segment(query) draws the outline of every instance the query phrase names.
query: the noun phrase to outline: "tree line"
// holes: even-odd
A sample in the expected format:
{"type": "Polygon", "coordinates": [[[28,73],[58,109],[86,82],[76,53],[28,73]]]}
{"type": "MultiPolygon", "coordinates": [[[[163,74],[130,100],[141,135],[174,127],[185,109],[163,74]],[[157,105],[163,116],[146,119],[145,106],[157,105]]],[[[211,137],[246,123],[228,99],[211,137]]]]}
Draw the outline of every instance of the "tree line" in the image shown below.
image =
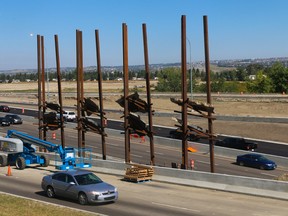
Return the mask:
{"type": "MultiPolygon", "coordinates": [[[[264,66],[260,64],[251,64],[247,66],[218,72],[210,71],[211,89],[212,92],[230,92],[267,93],[288,93],[288,68],[278,61],[271,66],[264,66]]],[[[151,72],[150,77],[151,79],[158,78],[158,83],[154,90],[161,92],[181,92],[181,69],[178,67],[168,67],[161,70],[151,72]]],[[[187,71],[187,78],[188,92],[190,91],[191,83],[191,71],[192,73],[192,84],[193,92],[206,92],[206,73],[205,71],[193,68],[192,70],[187,71]]],[[[14,80],[19,80],[20,82],[31,81],[37,81],[38,77],[38,73],[26,73],[6,74],[0,74],[0,80],[3,82],[11,82],[14,80]]],[[[115,71],[111,72],[106,72],[102,73],[103,80],[115,80],[123,77],[123,72],[119,71],[115,71]]],[[[76,70],[61,72],[61,79],[68,81],[75,81],[77,78],[77,74],[76,70]]],[[[137,71],[129,71],[129,80],[136,78],[141,78],[145,79],[146,74],[144,70],[137,71]]],[[[97,71],[89,70],[91,71],[84,71],[84,80],[96,80],[98,76],[97,71]]],[[[57,72],[46,72],[46,80],[52,81],[57,78],[57,72]]]]}
{"type": "MultiPolygon", "coordinates": [[[[211,89],[212,92],[227,92],[236,93],[240,92],[255,93],[288,93],[288,68],[278,61],[271,66],[264,66],[260,64],[252,64],[245,67],[240,67],[232,70],[217,72],[210,71],[211,89]]],[[[159,80],[156,90],[163,92],[181,92],[181,68],[166,68],[159,72],[158,76],[159,80]]],[[[206,92],[206,73],[207,72],[192,68],[192,86],[193,92],[206,92]]],[[[188,71],[187,77],[188,93],[191,86],[191,71],[188,71]]]]}

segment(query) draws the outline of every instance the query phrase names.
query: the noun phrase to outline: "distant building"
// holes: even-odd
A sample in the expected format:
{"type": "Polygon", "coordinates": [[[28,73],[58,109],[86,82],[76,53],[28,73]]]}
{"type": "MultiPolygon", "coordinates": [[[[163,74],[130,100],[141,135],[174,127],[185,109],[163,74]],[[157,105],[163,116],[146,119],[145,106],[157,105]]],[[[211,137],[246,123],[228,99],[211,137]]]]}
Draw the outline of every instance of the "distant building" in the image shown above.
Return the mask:
{"type": "Polygon", "coordinates": [[[249,77],[249,80],[256,80],[256,75],[249,75],[248,79],[249,77]]]}

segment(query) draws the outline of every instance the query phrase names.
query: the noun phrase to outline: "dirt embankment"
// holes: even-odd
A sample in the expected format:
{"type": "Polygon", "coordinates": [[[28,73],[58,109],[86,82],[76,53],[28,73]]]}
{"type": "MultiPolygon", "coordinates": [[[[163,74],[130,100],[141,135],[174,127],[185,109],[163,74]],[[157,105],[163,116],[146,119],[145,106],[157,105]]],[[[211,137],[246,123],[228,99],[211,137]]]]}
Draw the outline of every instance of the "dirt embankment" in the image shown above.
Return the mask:
{"type": "MultiPolygon", "coordinates": [[[[254,116],[288,118],[288,97],[285,95],[277,95],[268,97],[251,95],[249,98],[244,95],[236,95],[229,97],[220,93],[212,97],[212,101],[215,113],[221,115],[254,116]]],[[[249,137],[259,139],[264,139],[283,142],[288,142],[288,138],[287,134],[288,128],[288,124],[270,123],[243,122],[220,121],[216,119],[213,123],[213,129],[214,133],[226,134],[249,137]]],[[[1,89],[6,91],[0,92],[0,101],[7,102],[20,102],[34,104],[38,103],[37,96],[37,83],[20,83],[16,84],[1,84],[1,89]],[[34,92],[25,94],[23,91],[34,92]],[[17,94],[15,91],[22,92],[17,94]]],[[[123,82],[108,82],[103,84],[103,89],[104,93],[114,93],[112,94],[104,94],[104,109],[108,109],[119,110],[119,113],[111,112],[106,112],[107,119],[116,119],[121,120],[120,117],[122,114],[123,108],[118,105],[115,101],[123,94],[123,82]]],[[[158,95],[152,97],[153,109],[157,112],[165,112],[172,113],[176,110],[181,111],[181,107],[171,102],[169,96],[158,95]]],[[[65,97],[65,94],[76,92],[76,83],[63,82],[62,87],[64,94],[63,106],[73,106],[76,104],[75,95],[65,97]]],[[[170,117],[165,117],[153,116],[153,125],[173,126],[177,123],[170,117]]],[[[50,82],[49,87],[50,94],[46,96],[46,101],[53,101],[57,103],[57,82],[50,82]]],[[[85,94],[90,94],[94,92],[96,96],[98,95],[97,88],[98,90],[97,82],[89,82],[84,84],[85,94]]],[[[206,128],[208,124],[207,119],[194,119],[189,118],[189,124],[194,124],[206,128]]],[[[136,81],[130,84],[130,88],[134,88],[141,92],[145,92],[145,82],[136,81]]],[[[195,96],[194,100],[205,102],[205,96],[195,96]]],[[[142,119],[147,122],[147,117],[144,115],[142,119]]],[[[48,91],[46,85],[46,93],[48,91]]],[[[141,99],[146,99],[141,96],[141,99]]],[[[99,101],[95,100],[96,104],[99,101]]],[[[176,97],[172,95],[171,97],[176,97]]]]}

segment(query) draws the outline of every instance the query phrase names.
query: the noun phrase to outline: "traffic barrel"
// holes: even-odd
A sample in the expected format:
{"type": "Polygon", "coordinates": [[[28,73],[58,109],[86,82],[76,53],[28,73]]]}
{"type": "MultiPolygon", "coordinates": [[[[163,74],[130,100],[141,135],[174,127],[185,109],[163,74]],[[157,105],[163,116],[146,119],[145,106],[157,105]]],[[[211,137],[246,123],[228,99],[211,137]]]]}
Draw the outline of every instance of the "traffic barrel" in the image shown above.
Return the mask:
{"type": "Polygon", "coordinates": [[[192,159],[191,158],[190,163],[191,169],[194,169],[194,160],[192,159]]]}
{"type": "Polygon", "coordinates": [[[56,133],[54,131],[52,134],[52,139],[54,139],[55,141],[56,137],[56,133]]]}
{"type": "Polygon", "coordinates": [[[12,173],[10,165],[8,165],[7,177],[8,176],[12,176],[12,173]]]}

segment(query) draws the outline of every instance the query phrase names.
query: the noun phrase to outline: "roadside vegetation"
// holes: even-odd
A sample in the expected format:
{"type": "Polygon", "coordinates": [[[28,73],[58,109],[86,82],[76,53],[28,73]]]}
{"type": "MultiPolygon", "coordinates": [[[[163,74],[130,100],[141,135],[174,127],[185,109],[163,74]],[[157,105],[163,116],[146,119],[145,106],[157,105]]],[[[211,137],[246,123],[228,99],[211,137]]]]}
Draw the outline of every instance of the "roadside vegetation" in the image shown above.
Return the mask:
{"type": "Polygon", "coordinates": [[[3,216],[40,216],[38,215],[45,216],[56,216],[63,215],[84,216],[89,216],[96,215],[91,213],[91,214],[79,211],[78,211],[63,207],[55,206],[34,201],[18,197],[8,195],[4,194],[0,194],[0,198],[1,202],[0,207],[0,215],[3,216]]]}
{"type": "Polygon", "coordinates": [[[283,181],[288,181],[288,173],[285,173],[281,175],[276,178],[276,180],[283,181]]]}
{"type": "MultiPolygon", "coordinates": [[[[211,83],[211,91],[217,93],[217,92],[228,93],[279,93],[284,94],[288,93],[288,68],[280,62],[276,62],[271,66],[267,66],[259,64],[252,64],[235,68],[228,68],[212,67],[210,75],[211,83]]],[[[173,67],[168,67],[153,71],[150,72],[150,80],[157,79],[158,83],[155,85],[151,86],[153,91],[162,92],[181,92],[181,68],[177,66],[173,67]]],[[[206,72],[197,68],[198,69],[193,68],[187,71],[187,83],[188,87],[187,91],[190,92],[191,88],[191,71],[192,73],[192,88],[194,93],[206,92],[206,72]]],[[[8,83],[15,82],[36,81],[38,77],[37,73],[19,73],[15,74],[0,74],[0,81],[8,83]]],[[[119,71],[114,71],[112,72],[103,72],[103,81],[108,81],[122,80],[123,73],[119,71]]],[[[129,73],[129,80],[145,80],[146,74],[144,70],[131,70],[129,73]]],[[[76,81],[76,70],[67,72],[67,71],[62,72],[61,76],[63,81],[76,81]]],[[[97,79],[98,75],[96,71],[90,71],[84,71],[84,81],[93,81],[97,79]]],[[[49,72],[49,81],[56,81],[57,76],[56,72],[49,72]]],[[[130,90],[137,91],[141,91],[141,87],[135,86],[130,90]]],[[[71,92],[74,88],[66,90],[71,92]]]]}

